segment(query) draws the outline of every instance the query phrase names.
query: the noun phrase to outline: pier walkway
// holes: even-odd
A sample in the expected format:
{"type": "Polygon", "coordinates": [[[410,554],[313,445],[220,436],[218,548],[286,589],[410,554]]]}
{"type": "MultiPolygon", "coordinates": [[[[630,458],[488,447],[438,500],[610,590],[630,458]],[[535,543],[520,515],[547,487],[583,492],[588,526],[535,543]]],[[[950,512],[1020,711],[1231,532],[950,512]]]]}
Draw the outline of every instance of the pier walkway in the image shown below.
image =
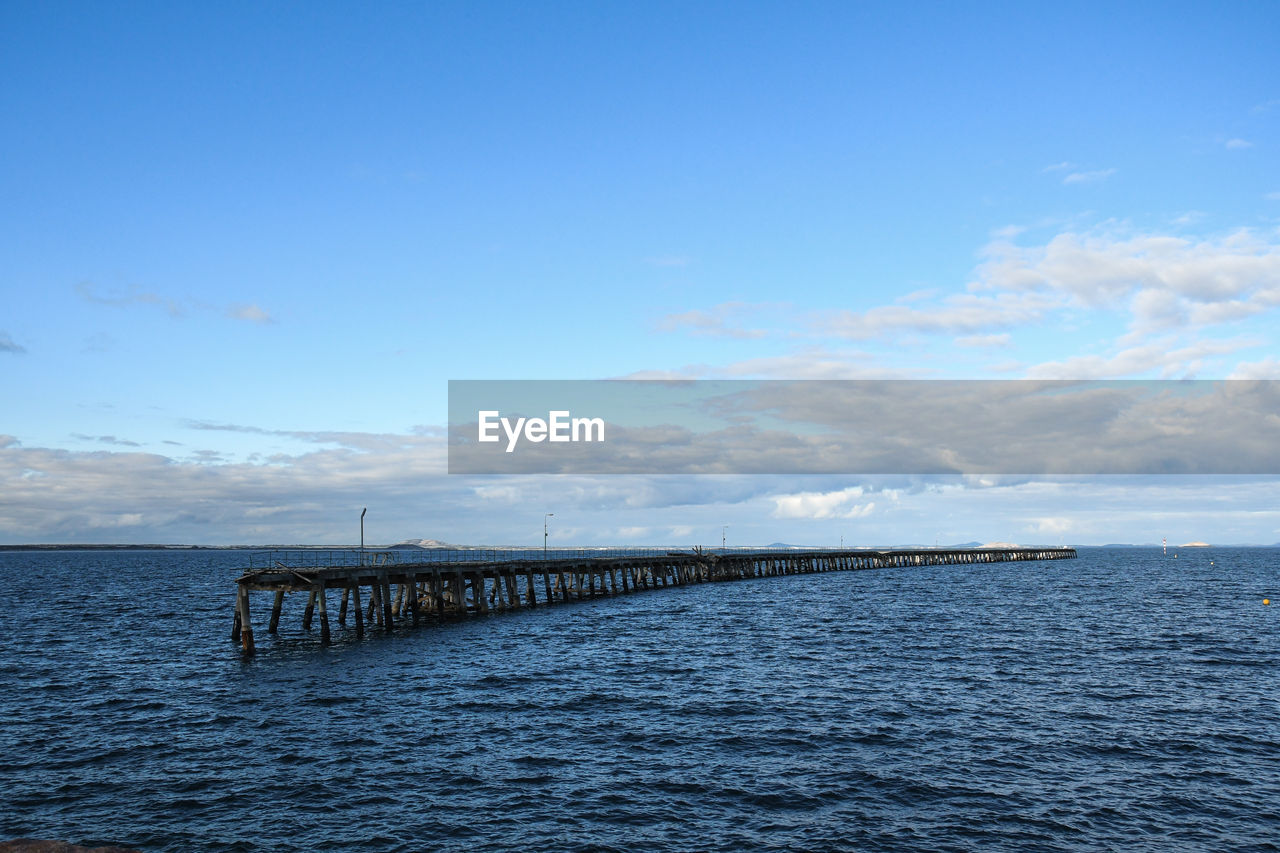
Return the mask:
{"type": "Polygon", "coordinates": [[[307,594],[301,627],[309,632],[318,614],[321,643],[331,643],[328,591],[341,591],[337,622],[344,626],[352,616],[357,637],[363,636],[367,626],[392,632],[397,620],[449,619],[690,584],[809,573],[904,567],[1070,559],[1078,556],[1073,548],[1026,548],[885,550],[849,549],[836,550],[642,551],[605,556],[587,550],[571,557],[557,554],[547,559],[529,558],[533,552],[513,552],[519,557],[503,559],[498,552],[455,553],[464,559],[443,561],[418,552],[300,551],[262,555],[238,579],[231,639],[251,654],[255,647],[250,612],[250,591],[273,592],[268,632],[277,633],[286,593],[307,594]]]}

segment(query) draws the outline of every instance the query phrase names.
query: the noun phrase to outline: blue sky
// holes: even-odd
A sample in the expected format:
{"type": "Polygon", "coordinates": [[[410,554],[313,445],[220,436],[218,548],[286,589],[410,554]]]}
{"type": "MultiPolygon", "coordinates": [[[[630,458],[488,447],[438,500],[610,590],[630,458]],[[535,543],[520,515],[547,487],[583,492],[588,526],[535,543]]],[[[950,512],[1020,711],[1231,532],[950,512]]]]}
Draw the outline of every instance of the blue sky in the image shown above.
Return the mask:
{"type": "Polygon", "coordinates": [[[7,2],[0,10],[0,394],[0,541],[343,542],[363,505],[375,540],[536,541],[543,512],[555,511],[560,542],[712,542],[726,523],[744,541],[1078,541],[1280,541],[1277,484],[1268,480],[892,481],[779,478],[450,478],[443,467],[447,380],[632,377],[895,378],[1280,378],[1274,323],[1280,302],[1280,8],[1273,4],[579,4],[113,4],[7,2]]]}

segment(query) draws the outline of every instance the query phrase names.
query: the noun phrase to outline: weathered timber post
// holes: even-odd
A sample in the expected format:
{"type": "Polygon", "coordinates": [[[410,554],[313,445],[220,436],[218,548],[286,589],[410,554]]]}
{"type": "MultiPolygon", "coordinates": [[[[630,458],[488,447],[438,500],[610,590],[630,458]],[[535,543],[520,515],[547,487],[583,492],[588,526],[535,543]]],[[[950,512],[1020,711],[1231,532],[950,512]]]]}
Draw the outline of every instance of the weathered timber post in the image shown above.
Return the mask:
{"type": "Polygon", "coordinates": [[[382,626],[381,588],[376,577],[372,580],[366,616],[366,621],[372,625],[382,626]]]}
{"type": "Polygon", "coordinates": [[[242,650],[247,654],[255,653],[255,647],[250,618],[249,603],[249,590],[247,585],[241,583],[238,587],[237,600],[237,609],[240,621],[242,650]]]}
{"type": "MultiPolygon", "coordinates": [[[[494,609],[499,612],[506,609],[503,595],[501,587],[501,581],[499,572],[495,570],[493,589],[487,592],[490,606],[494,609]]],[[[479,576],[483,579],[485,576],[482,569],[479,576]]]]}
{"type": "Polygon", "coordinates": [[[350,587],[344,587],[342,591],[338,621],[339,625],[342,626],[346,624],[346,619],[348,608],[348,604],[350,596],[350,587]]]}
{"type": "Polygon", "coordinates": [[[407,585],[409,592],[409,605],[411,614],[412,622],[415,626],[419,624],[419,593],[417,581],[415,573],[410,572],[407,577],[407,585]]]}
{"type": "Polygon", "coordinates": [[[304,611],[303,622],[303,629],[307,631],[311,630],[314,610],[316,602],[316,595],[313,587],[310,591],[307,604],[304,611]]]}
{"type": "Polygon", "coordinates": [[[467,608],[465,594],[465,578],[462,571],[459,569],[454,571],[454,575],[451,581],[453,590],[454,606],[457,612],[463,615],[467,613],[467,608]]]}
{"type": "Polygon", "coordinates": [[[394,625],[394,619],[392,611],[391,594],[391,585],[386,573],[379,573],[378,580],[380,597],[382,601],[383,613],[383,619],[385,630],[389,633],[393,631],[394,625]]]}
{"type": "Polygon", "coordinates": [[[363,638],[364,634],[364,624],[363,609],[361,605],[359,579],[360,578],[356,577],[349,581],[353,604],[357,638],[363,638]]]}
{"type": "Polygon", "coordinates": [[[317,598],[321,625],[321,640],[322,644],[329,644],[331,640],[330,626],[327,613],[324,582],[320,581],[313,588],[313,596],[317,598]]]}
{"type": "Polygon", "coordinates": [[[277,634],[284,596],[284,590],[280,589],[275,592],[273,606],[269,623],[269,633],[273,635],[277,634]]]}

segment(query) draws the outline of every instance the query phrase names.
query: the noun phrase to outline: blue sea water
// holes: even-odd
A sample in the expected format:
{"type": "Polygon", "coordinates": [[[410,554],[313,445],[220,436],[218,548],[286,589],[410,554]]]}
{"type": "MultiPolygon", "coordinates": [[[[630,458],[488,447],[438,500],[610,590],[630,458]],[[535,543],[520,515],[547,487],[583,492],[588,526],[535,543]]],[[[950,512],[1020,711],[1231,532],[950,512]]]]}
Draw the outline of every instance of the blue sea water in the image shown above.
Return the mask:
{"type": "Polygon", "coordinates": [[[300,627],[303,597],[289,598],[279,639],[265,633],[267,597],[253,599],[259,654],[246,660],[229,640],[235,575],[246,554],[214,551],[0,553],[0,838],[41,837],[160,851],[394,851],[457,850],[597,851],[1280,849],[1280,550],[1212,548],[1162,556],[1159,550],[1082,549],[1079,560],[828,573],[675,588],[354,638],[349,625],[328,648],[300,627]]]}

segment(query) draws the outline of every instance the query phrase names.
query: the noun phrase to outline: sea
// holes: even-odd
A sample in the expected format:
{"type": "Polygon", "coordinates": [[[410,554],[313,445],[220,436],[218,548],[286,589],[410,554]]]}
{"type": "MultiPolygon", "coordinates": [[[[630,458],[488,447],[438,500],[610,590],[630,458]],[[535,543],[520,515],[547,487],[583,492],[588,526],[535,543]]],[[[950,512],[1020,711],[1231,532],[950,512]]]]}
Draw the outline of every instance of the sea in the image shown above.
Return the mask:
{"type": "Polygon", "coordinates": [[[356,636],[350,624],[327,647],[301,626],[303,596],[289,596],[278,638],[265,631],[269,597],[253,599],[258,654],[245,658],[230,638],[235,582],[247,553],[216,550],[0,552],[0,840],[27,836],[159,851],[1175,851],[1280,850],[1280,549],[1083,548],[1075,560],[837,572],[686,586],[356,636]]]}

